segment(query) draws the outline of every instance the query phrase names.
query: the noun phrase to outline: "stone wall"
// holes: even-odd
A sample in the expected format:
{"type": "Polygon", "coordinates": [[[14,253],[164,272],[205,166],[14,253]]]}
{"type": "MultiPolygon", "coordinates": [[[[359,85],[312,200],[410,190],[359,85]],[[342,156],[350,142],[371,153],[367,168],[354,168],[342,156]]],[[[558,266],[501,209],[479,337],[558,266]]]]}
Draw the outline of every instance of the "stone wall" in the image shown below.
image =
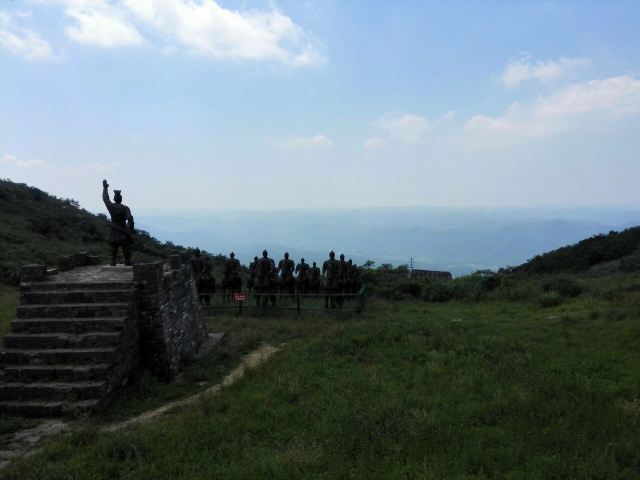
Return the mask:
{"type": "Polygon", "coordinates": [[[161,262],[133,265],[133,280],[141,283],[142,287],[140,324],[141,354],[143,364],[155,374],[164,377],[171,377],[178,371],[182,362],[188,357],[196,353],[207,337],[205,320],[200,308],[195,281],[190,265],[180,256],[171,257],[170,267],[161,262]]]}

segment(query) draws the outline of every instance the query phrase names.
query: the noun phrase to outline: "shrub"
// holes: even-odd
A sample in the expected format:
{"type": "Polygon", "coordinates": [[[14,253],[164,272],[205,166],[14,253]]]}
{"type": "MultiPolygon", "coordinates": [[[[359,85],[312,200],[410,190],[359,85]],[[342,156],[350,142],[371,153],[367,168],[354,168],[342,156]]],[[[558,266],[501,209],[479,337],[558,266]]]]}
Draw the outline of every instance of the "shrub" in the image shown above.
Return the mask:
{"type": "Polygon", "coordinates": [[[560,305],[563,300],[562,296],[556,292],[552,291],[547,291],[549,292],[545,292],[540,296],[539,301],[540,306],[544,308],[548,308],[560,305]]]}
{"type": "Polygon", "coordinates": [[[399,286],[399,290],[405,294],[415,298],[420,298],[423,288],[423,284],[417,281],[412,281],[411,280],[402,282],[399,286]]]}
{"type": "Polygon", "coordinates": [[[576,297],[583,293],[584,289],[583,285],[575,279],[567,276],[560,276],[556,277],[552,277],[544,281],[542,285],[543,292],[555,292],[562,296],[571,297],[576,297]]]}

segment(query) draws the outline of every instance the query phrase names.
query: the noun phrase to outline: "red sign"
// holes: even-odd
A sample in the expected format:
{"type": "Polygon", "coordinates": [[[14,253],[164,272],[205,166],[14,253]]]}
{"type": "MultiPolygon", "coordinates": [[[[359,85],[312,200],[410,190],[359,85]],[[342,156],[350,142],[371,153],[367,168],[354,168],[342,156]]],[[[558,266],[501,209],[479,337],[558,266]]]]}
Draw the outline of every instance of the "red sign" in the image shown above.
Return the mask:
{"type": "Polygon", "coordinates": [[[244,302],[246,299],[246,294],[244,293],[234,293],[233,297],[235,302],[244,302]]]}

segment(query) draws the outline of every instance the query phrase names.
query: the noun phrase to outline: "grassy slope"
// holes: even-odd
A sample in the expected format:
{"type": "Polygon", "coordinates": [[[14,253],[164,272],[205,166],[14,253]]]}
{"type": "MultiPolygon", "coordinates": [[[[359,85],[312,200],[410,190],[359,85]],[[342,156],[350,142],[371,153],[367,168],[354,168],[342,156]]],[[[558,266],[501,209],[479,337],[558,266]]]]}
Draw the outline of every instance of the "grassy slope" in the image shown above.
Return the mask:
{"type": "MultiPolygon", "coordinates": [[[[76,434],[50,442],[41,454],[11,465],[4,473],[4,479],[196,478],[638,478],[640,471],[640,350],[640,305],[637,298],[640,276],[627,276],[591,281],[588,293],[547,310],[528,302],[448,303],[378,303],[362,318],[342,321],[323,316],[300,319],[212,319],[211,328],[229,332],[217,362],[236,358],[239,352],[261,342],[287,342],[280,354],[217,398],[176,413],[153,424],[118,433],[97,435],[94,423],[76,434]]],[[[136,410],[134,389],[129,398],[112,410],[136,410]]],[[[161,390],[172,386],[151,385],[161,390]]]]}

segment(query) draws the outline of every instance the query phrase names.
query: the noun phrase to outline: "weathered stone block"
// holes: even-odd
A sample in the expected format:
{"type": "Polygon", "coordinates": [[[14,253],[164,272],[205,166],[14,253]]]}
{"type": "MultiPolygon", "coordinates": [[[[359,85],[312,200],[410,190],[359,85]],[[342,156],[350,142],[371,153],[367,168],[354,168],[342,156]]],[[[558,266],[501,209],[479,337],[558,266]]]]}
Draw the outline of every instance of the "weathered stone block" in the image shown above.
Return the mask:
{"type": "Polygon", "coordinates": [[[72,262],[75,268],[76,267],[83,267],[87,265],[88,264],[87,259],[88,254],[85,252],[78,252],[80,253],[76,253],[72,254],[72,262]]]}
{"type": "Polygon", "coordinates": [[[72,257],[68,255],[64,256],[62,256],[58,257],[58,270],[61,272],[72,270],[74,267],[74,265],[72,257]]]}
{"type": "Polygon", "coordinates": [[[32,264],[24,265],[21,269],[21,282],[33,282],[44,281],[46,277],[47,267],[44,265],[32,264]]]}
{"type": "Polygon", "coordinates": [[[163,274],[163,263],[158,261],[159,262],[134,264],[133,269],[133,280],[136,282],[141,282],[143,285],[143,292],[156,291],[160,288],[163,274]]]}

